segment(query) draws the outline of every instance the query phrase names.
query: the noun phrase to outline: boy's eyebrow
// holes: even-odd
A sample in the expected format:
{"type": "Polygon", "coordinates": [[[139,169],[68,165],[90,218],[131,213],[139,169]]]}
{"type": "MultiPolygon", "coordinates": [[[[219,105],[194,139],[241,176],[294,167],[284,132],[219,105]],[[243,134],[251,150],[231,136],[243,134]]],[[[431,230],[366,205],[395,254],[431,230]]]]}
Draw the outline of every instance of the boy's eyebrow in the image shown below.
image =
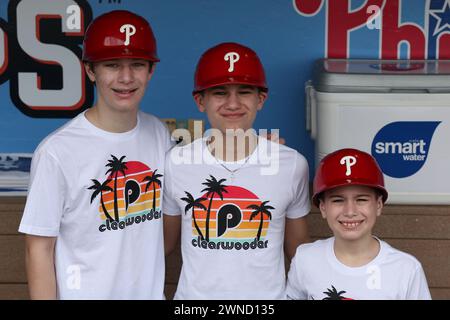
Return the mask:
{"type": "MultiPolygon", "coordinates": [[[[369,193],[361,193],[359,194],[354,195],[357,197],[367,196],[369,197],[373,194],[369,193]]],[[[344,197],[344,195],[339,194],[335,194],[333,195],[329,195],[330,199],[332,197],[344,197]]]]}
{"type": "MultiPolygon", "coordinates": [[[[240,89],[256,89],[256,87],[251,85],[243,84],[242,84],[237,87],[240,89]]],[[[215,86],[211,88],[208,89],[210,90],[226,90],[226,86],[224,85],[218,85],[220,86],[215,86]]]]}
{"type": "Polygon", "coordinates": [[[211,88],[209,88],[211,91],[216,90],[225,90],[226,87],[224,86],[215,86],[211,88]]]}
{"type": "Polygon", "coordinates": [[[341,198],[345,196],[343,196],[338,194],[336,195],[329,195],[330,198],[336,197],[334,198],[339,197],[341,198]]]}

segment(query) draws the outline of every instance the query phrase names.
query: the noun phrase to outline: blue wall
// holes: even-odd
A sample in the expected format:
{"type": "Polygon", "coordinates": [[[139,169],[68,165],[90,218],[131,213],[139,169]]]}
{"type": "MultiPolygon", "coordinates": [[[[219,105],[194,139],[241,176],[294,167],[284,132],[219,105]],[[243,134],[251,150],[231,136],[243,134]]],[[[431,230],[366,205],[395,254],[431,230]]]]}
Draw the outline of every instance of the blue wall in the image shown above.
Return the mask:
{"type": "MultiPolygon", "coordinates": [[[[314,144],[305,128],[304,83],[311,78],[313,60],[324,57],[325,49],[326,3],[316,15],[308,17],[301,15],[296,11],[292,0],[230,0],[226,1],[214,0],[122,0],[120,4],[108,4],[108,0],[88,0],[94,17],[104,12],[116,9],[126,9],[139,13],[149,20],[157,38],[160,61],[141,108],[160,117],[193,118],[205,118],[196,108],[191,95],[195,65],[201,53],[215,44],[226,41],[235,41],[249,46],[257,52],[265,66],[270,90],[268,100],[263,111],[258,114],[256,128],[280,128],[281,136],[287,140],[287,144],[305,155],[313,168],[314,144]]],[[[9,81],[0,84],[0,152],[32,152],[40,141],[49,133],[64,123],[68,119],[54,119],[32,118],[21,113],[10,100],[9,81]]],[[[362,28],[351,33],[350,58],[367,57],[377,58],[379,54],[379,31],[362,28]]],[[[425,0],[403,0],[402,13],[402,20],[415,22],[420,25],[424,23],[425,0]]],[[[7,6],[9,1],[3,0],[0,3],[0,18],[8,21],[7,6]]],[[[356,9],[365,3],[364,0],[351,1],[351,8],[356,9]]]]}

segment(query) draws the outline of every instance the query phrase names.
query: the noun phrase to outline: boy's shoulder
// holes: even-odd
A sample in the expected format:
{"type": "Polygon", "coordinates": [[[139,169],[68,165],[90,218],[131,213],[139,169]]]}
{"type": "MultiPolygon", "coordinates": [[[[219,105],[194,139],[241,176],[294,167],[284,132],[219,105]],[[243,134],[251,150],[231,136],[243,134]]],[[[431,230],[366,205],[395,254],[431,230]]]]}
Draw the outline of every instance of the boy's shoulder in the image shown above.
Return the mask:
{"type": "Polygon", "coordinates": [[[283,163],[287,163],[292,164],[286,167],[292,167],[293,162],[295,166],[304,167],[308,167],[308,162],[304,155],[295,149],[290,147],[286,145],[280,144],[276,142],[268,140],[264,137],[260,137],[259,140],[258,153],[259,151],[259,157],[262,157],[263,162],[271,160],[278,160],[283,163]]]}
{"type": "Polygon", "coordinates": [[[404,268],[408,267],[414,269],[421,266],[421,264],[417,258],[411,254],[395,248],[385,241],[378,239],[384,251],[384,256],[385,262],[389,263],[393,263],[401,264],[404,268]]]}
{"type": "Polygon", "coordinates": [[[64,144],[69,138],[73,137],[73,133],[83,120],[84,114],[85,113],[81,113],[58,128],[49,134],[40,142],[35,151],[36,152],[43,152],[52,150],[53,148],[57,148],[61,143],[64,144]]]}
{"type": "Polygon", "coordinates": [[[180,143],[175,145],[170,151],[172,153],[176,153],[180,155],[190,155],[194,152],[198,152],[202,151],[203,152],[206,147],[206,138],[200,138],[202,139],[197,139],[192,141],[189,143],[180,143]]]}
{"type": "Polygon", "coordinates": [[[259,145],[264,148],[274,150],[278,149],[280,152],[285,154],[289,156],[296,157],[298,156],[303,157],[303,155],[295,149],[284,144],[281,144],[277,142],[266,139],[265,137],[259,136],[259,145]]]}
{"type": "Polygon", "coordinates": [[[151,126],[153,129],[155,125],[158,129],[161,129],[168,130],[167,126],[164,123],[161,119],[150,113],[145,112],[141,110],[140,110],[138,114],[141,124],[151,126]]]}
{"type": "MultiPolygon", "coordinates": [[[[177,144],[172,147],[166,154],[166,163],[181,165],[182,164],[190,165],[195,164],[206,164],[204,160],[209,158],[205,156],[206,149],[205,138],[197,139],[187,144],[177,144]]],[[[181,170],[182,166],[179,166],[181,170]]]]}
{"type": "Polygon", "coordinates": [[[297,247],[296,254],[296,256],[305,258],[312,257],[317,257],[321,254],[326,252],[326,251],[332,243],[334,238],[330,237],[331,238],[321,239],[317,240],[311,243],[306,243],[301,245],[297,247]]]}
{"type": "Polygon", "coordinates": [[[141,120],[148,121],[154,121],[161,122],[162,124],[162,120],[159,119],[159,118],[152,114],[141,110],[139,110],[138,115],[141,119],[141,120]]]}

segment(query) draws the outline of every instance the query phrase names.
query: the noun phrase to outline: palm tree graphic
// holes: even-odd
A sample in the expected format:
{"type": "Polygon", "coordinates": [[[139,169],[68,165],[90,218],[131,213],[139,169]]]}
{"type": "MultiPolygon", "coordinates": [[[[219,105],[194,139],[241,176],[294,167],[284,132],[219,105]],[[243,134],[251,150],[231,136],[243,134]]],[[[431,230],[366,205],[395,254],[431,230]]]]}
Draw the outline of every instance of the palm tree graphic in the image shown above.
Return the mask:
{"type": "Polygon", "coordinates": [[[123,156],[119,159],[113,155],[111,155],[112,159],[113,160],[108,160],[108,164],[105,166],[110,168],[106,173],[106,174],[111,173],[111,175],[114,175],[114,216],[116,221],[119,222],[119,215],[117,193],[117,183],[118,173],[121,172],[124,176],[125,177],[126,176],[125,171],[125,169],[128,169],[126,165],[127,162],[123,162],[123,159],[127,156],[123,156]]]}
{"type": "Polygon", "coordinates": [[[195,227],[202,240],[204,240],[204,237],[197,223],[194,210],[196,209],[194,208],[199,208],[205,210],[206,210],[206,207],[201,203],[205,200],[207,200],[207,198],[203,198],[203,197],[196,199],[192,196],[189,192],[185,191],[187,197],[184,197],[180,199],[188,203],[185,207],[185,215],[192,207],[192,215],[195,227]]]}
{"type": "Polygon", "coordinates": [[[202,183],[204,185],[208,188],[204,188],[201,192],[207,191],[207,197],[210,197],[210,201],[208,206],[206,220],[206,241],[209,241],[209,233],[210,213],[214,195],[217,194],[223,201],[223,193],[228,191],[225,188],[228,186],[221,184],[227,179],[222,179],[218,181],[217,180],[216,178],[211,175],[210,174],[211,179],[206,179],[206,182],[202,183]]]}
{"type": "Polygon", "coordinates": [[[322,292],[328,296],[323,299],[324,300],[352,300],[341,295],[347,292],[345,291],[340,291],[338,292],[336,288],[334,286],[330,286],[333,288],[331,289],[327,288],[328,291],[324,292],[322,292]]]}
{"type": "Polygon", "coordinates": [[[91,179],[94,184],[87,189],[94,190],[90,202],[91,204],[98,194],[100,194],[101,203],[103,211],[105,215],[110,221],[114,220],[109,214],[104,203],[103,198],[103,191],[113,191],[113,189],[109,186],[108,185],[111,180],[112,179],[107,179],[105,182],[101,183],[97,180],[95,179],[91,179]]]}
{"type": "Polygon", "coordinates": [[[270,221],[272,217],[270,210],[274,210],[275,208],[269,205],[265,205],[270,201],[265,201],[260,204],[262,205],[253,204],[248,206],[247,209],[252,209],[254,210],[251,215],[249,221],[251,221],[259,214],[261,215],[259,216],[260,222],[256,238],[259,242],[261,235],[264,217],[264,213],[265,214],[269,217],[270,221]]]}
{"type": "Polygon", "coordinates": [[[146,176],[143,180],[144,181],[142,182],[147,181],[146,188],[145,186],[145,191],[146,193],[148,189],[152,184],[153,188],[153,212],[157,211],[156,210],[156,185],[160,186],[161,188],[161,180],[158,179],[164,175],[160,174],[157,174],[157,168],[150,176],[146,176]]]}

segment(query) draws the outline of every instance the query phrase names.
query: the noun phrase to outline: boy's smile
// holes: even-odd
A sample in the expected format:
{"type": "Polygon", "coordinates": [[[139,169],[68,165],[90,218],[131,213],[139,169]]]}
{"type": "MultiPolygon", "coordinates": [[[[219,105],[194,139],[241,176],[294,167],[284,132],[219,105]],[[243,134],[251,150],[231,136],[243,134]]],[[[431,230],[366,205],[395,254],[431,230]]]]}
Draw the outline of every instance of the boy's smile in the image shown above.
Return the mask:
{"type": "Polygon", "coordinates": [[[359,220],[355,221],[349,220],[351,221],[345,220],[341,221],[338,222],[346,229],[349,230],[354,230],[358,228],[364,221],[365,220],[359,220]]]}
{"type": "Polygon", "coordinates": [[[116,93],[118,97],[125,98],[127,98],[131,97],[133,93],[134,93],[138,90],[137,88],[131,89],[117,89],[113,88],[112,90],[116,93]]]}

